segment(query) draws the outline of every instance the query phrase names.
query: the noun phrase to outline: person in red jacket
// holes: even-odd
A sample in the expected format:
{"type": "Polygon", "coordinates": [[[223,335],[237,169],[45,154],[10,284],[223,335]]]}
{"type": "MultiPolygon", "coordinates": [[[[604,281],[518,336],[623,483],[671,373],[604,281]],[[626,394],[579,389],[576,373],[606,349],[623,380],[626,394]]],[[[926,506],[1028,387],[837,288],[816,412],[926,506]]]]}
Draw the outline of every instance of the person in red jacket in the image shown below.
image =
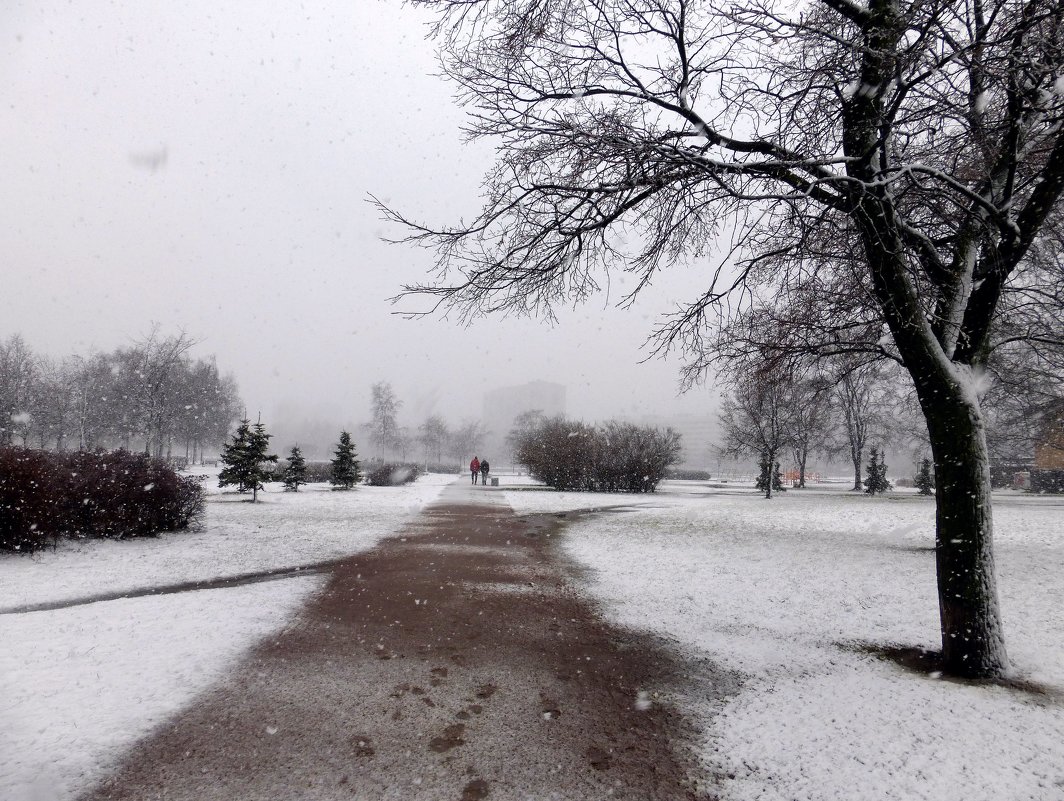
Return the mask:
{"type": "Polygon", "coordinates": [[[480,469],[480,463],[477,457],[474,456],[470,464],[470,468],[472,475],[472,484],[476,485],[478,476],[480,469]]]}

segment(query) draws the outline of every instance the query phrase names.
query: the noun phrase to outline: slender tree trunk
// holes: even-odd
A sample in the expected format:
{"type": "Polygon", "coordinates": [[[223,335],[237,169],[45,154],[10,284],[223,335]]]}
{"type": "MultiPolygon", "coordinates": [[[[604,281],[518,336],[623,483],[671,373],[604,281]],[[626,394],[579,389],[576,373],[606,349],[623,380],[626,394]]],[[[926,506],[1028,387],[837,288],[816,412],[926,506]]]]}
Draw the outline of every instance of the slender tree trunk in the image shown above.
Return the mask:
{"type": "Polygon", "coordinates": [[[776,451],[770,451],[767,453],[768,469],[766,495],[766,499],[771,499],[773,496],[773,486],[775,473],[776,457],[776,451]]]}
{"type": "Polygon", "coordinates": [[[851,457],[854,469],[854,482],[853,491],[862,491],[862,466],[861,462],[862,454],[862,449],[859,449],[851,443],[851,457]]]}

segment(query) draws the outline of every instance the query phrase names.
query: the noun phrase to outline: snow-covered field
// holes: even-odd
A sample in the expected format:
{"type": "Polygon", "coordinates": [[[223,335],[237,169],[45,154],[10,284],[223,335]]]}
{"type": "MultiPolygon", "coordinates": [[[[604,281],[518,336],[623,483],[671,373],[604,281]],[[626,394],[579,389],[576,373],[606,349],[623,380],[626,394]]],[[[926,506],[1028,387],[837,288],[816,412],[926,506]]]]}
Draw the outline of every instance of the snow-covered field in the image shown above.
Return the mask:
{"type": "Polygon", "coordinates": [[[1010,654],[1018,677],[1044,688],[1044,692],[967,685],[916,673],[868,653],[867,646],[938,646],[938,628],[933,551],[933,501],[901,492],[874,499],[828,487],[789,492],[769,502],[749,491],[714,489],[692,482],[669,482],[654,497],[515,491],[506,494],[518,512],[551,511],[632,504],[634,511],[581,518],[568,526],[567,547],[573,559],[593,569],[590,587],[607,615],[622,625],[650,630],[672,639],[678,649],[739,673],[742,689],[724,702],[710,702],[700,693],[674,700],[704,726],[704,765],[718,776],[723,799],[821,799],[1036,800],[1064,798],[1064,499],[1004,493],[995,498],[996,537],[1002,606],[1010,654]]]}
{"type": "MultiPolygon", "coordinates": [[[[67,801],[100,777],[131,744],[207,688],[258,641],[281,628],[325,579],[313,576],[229,588],[125,599],[25,614],[0,615],[0,798],[4,801],[67,801]]],[[[253,505],[234,494],[219,494],[210,479],[206,524],[201,532],[167,534],[155,540],[62,542],[56,550],[28,556],[0,555],[0,609],[316,563],[365,550],[403,526],[456,477],[429,475],[406,487],[333,492],[323,485],[310,485],[297,494],[281,492],[276,484],[253,505]]]]}
{"type": "MultiPolygon", "coordinates": [[[[667,482],[655,496],[559,493],[518,487],[522,479],[503,477],[506,498],[519,513],[624,506],[626,511],[570,519],[565,543],[573,559],[592,568],[589,588],[606,615],[623,625],[651,630],[672,641],[678,652],[714,662],[742,677],[739,693],[711,702],[709,689],[672,700],[704,728],[703,757],[726,801],[792,799],[1064,800],[1064,537],[1064,499],[1004,493],[995,499],[1000,585],[1009,650],[1019,676],[1045,692],[965,685],[923,675],[870,655],[869,647],[937,645],[932,501],[900,492],[874,499],[829,486],[789,492],[768,503],[749,490],[712,488],[697,482],[667,482]]],[[[131,744],[216,681],[259,640],[281,629],[324,579],[306,576],[240,587],[118,600],[44,612],[0,616],[0,800],[67,801],[99,777],[131,744]]],[[[230,495],[211,494],[205,531],[168,535],[152,541],[69,543],[31,558],[0,555],[0,609],[187,581],[312,564],[365,549],[400,528],[456,476],[429,476],[408,487],[337,493],[313,486],[296,495],[270,491],[254,507],[230,495]]]]}

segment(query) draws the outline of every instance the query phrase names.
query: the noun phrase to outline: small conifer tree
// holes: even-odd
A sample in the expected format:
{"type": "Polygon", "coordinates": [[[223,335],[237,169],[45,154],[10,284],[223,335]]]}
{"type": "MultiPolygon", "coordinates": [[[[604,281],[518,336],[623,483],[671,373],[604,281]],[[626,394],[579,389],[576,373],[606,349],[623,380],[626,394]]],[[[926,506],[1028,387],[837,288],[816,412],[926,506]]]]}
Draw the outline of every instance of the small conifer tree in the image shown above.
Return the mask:
{"type": "Polygon", "coordinates": [[[239,493],[246,492],[248,488],[244,468],[250,434],[250,421],[245,418],[241,422],[233,436],[232,441],[223,444],[220,460],[224,466],[219,475],[219,488],[236,484],[239,493]]]}
{"type": "Polygon", "coordinates": [[[349,490],[360,480],[359,464],[355,447],[348,432],[342,431],[335,454],[335,458],[331,461],[332,469],[332,475],[330,482],[337,489],[349,490]]]}
{"type": "Polygon", "coordinates": [[[885,492],[891,489],[892,485],[886,477],[887,465],[883,462],[882,453],[877,447],[871,447],[869,461],[867,468],[867,476],[864,483],[866,493],[872,495],[885,492]]]}
{"type": "Polygon", "coordinates": [[[261,421],[252,426],[246,417],[240,424],[231,443],[224,444],[221,460],[225,466],[219,475],[219,487],[236,485],[239,492],[253,491],[252,503],[257,500],[257,492],[269,478],[270,474],[263,464],[277,461],[277,456],[267,452],[270,437],[261,421]]]}
{"type": "Polygon", "coordinates": [[[928,496],[933,494],[935,489],[935,477],[933,472],[931,460],[925,457],[922,461],[914,480],[914,486],[918,489],[919,494],[928,496]]]}
{"type": "Polygon", "coordinates": [[[772,492],[782,492],[786,490],[783,484],[779,461],[772,463],[769,459],[767,453],[762,453],[759,463],[759,475],[755,483],[755,488],[766,493],[767,498],[771,497],[772,492]],[[771,490],[769,487],[770,476],[771,478],[771,490]]]}
{"type": "Polygon", "coordinates": [[[300,485],[307,483],[306,478],[306,462],[298,446],[293,446],[286,465],[283,476],[283,480],[286,491],[298,492],[300,485]]]}

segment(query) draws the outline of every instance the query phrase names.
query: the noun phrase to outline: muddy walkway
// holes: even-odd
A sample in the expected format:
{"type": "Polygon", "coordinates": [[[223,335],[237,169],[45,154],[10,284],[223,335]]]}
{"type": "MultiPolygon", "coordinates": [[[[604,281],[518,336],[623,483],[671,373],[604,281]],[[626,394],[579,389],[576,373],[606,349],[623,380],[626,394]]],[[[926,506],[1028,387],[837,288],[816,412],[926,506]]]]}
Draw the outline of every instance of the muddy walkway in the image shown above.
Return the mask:
{"type": "Polygon", "coordinates": [[[338,564],[325,588],[285,629],[253,651],[223,683],[139,744],[118,771],[83,799],[273,801],[348,799],[639,799],[701,799],[681,717],[654,696],[683,679],[682,670],[652,641],[609,627],[573,588],[573,569],[556,548],[561,521],[545,517],[516,517],[499,493],[456,484],[399,536],[338,564]]]}

